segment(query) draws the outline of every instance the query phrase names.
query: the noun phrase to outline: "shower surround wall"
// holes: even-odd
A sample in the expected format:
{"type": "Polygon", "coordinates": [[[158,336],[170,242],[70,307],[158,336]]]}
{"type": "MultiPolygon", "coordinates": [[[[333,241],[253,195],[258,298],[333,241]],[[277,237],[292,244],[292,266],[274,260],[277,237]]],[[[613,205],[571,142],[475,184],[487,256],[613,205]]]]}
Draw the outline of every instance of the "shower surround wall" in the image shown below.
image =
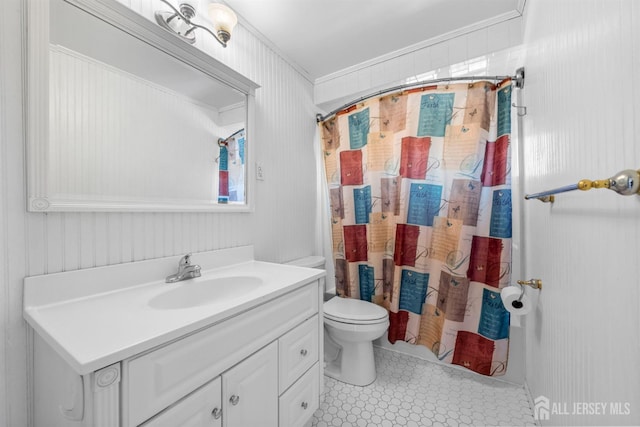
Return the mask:
{"type": "MultiPolygon", "coordinates": [[[[526,379],[533,398],[544,396],[559,409],[571,414],[582,402],[607,404],[602,415],[579,414],[569,415],[550,414],[549,419],[540,422],[545,425],[640,425],[640,251],[640,196],[621,197],[608,189],[557,195],[554,206],[530,200],[525,206],[526,277],[540,278],[545,282],[538,308],[527,321],[527,342],[526,379]],[[614,415],[615,408],[625,412],[625,402],[630,404],[630,415],[614,415]]],[[[640,3],[634,0],[591,0],[571,1],[533,0],[526,3],[524,41],[526,81],[522,96],[528,112],[523,122],[525,192],[535,192],[574,183],[583,178],[605,178],[625,168],[640,169],[640,26],[640,3]]]]}
{"type": "Polygon", "coordinates": [[[337,72],[317,79],[314,86],[314,99],[317,105],[329,111],[360,96],[364,96],[376,91],[406,83],[408,79],[414,79],[437,70],[439,78],[449,76],[449,67],[454,64],[460,64],[475,58],[494,58],[497,66],[486,69],[481,68],[464,74],[473,75],[514,74],[515,69],[520,66],[517,53],[515,57],[507,52],[522,44],[522,26],[523,18],[514,12],[515,16],[500,17],[494,22],[487,23],[479,28],[467,28],[458,32],[443,35],[404,49],[337,72]],[[508,60],[509,64],[505,64],[504,58],[508,60]]]}
{"type": "MultiPolygon", "coordinates": [[[[312,83],[271,48],[240,24],[234,32],[229,48],[223,49],[205,33],[199,33],[199,47],[262,86],[256,93],[256,125],[253,131],[254,157],[263,164],[266,179],[255,183],[255,213],[27,213],[25,196],[23,87],[24,59],[22,52],[23,38],[15,36],[25,31],[21,24],[26,0],[5,0],[0,18],[0,183],[0,335],[0,426],[21,427],[29,425],[28,380],[30,362],[28,348],[30,338],[22,317],[22,279],[28,276],[143,260],[186,253],[253,244],[258,259],[279,262],[314,253],[315,232],[311,224],[315,215],[315,191],[314,156],[311,146],[315,130],[315,108],[312,98],[312,83]],[[296,210],[280,209],[284,205],[296,205],[296,210]]],[[[151,9],[146,2],[126,1],[125,5],[143,8],[142,13],[150,13],[151,9]]]]}

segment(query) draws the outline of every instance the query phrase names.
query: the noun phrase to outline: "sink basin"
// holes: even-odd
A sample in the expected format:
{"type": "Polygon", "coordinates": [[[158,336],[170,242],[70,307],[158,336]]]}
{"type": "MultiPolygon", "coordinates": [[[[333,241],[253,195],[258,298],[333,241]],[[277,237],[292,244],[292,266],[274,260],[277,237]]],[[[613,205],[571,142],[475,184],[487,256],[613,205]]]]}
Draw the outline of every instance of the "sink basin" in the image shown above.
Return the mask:
{"type": "Polygon", "coordinates": [[[181,309],[200,306],[235,298],[250,292],[260,287],[263,283],[261,278],[253,276],[228,276],[204,280],[200,280],[195,282],[187,280],[179,283],[179,287],[167,291],[156,296],[149,301],[148,305],[153,308],[158,309],[181,309]]]}

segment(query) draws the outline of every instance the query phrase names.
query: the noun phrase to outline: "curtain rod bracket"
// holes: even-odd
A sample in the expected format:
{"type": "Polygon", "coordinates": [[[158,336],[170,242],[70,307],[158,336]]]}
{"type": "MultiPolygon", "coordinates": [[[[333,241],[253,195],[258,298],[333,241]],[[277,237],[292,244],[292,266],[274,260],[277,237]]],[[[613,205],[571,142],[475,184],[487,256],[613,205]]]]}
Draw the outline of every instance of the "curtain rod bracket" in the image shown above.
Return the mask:
{"type": "Polygon", "coordinates": [[[516,70],[516,74],[514,79],[516,88],[521,89],[524,87],[525,75],[525,67],[521,67],[516,70]]]}

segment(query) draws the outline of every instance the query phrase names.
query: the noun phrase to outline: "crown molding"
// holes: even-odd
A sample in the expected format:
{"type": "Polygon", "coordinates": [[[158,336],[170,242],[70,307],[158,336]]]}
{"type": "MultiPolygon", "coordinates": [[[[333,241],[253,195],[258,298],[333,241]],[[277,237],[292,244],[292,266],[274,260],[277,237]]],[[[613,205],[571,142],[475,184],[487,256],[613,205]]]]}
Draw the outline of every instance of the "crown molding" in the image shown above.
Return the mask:
{"type": "Polygon", "coordinates": [[[461,28],[417,43],[403,48],[371,59],[315,79],[314,84],[317,85],[361,70],[420,50],[473,32],[499,24],[522,16],[522,10],[520,6],[524,7],[525,0],[521,0],[517,10],[513,10],[479,22],[461,28]]]}

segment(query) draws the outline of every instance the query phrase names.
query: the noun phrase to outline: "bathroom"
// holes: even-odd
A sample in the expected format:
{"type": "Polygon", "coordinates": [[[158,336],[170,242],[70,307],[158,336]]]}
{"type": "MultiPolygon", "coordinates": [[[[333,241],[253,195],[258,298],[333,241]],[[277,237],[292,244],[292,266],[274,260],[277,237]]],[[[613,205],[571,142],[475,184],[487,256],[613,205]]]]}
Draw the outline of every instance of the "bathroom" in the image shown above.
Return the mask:
{"type": "MultiPolygon", "coordinates": [[[[318,184],[313,143],[316,132],[315,117],[323,105],[354,99],[357,92],[388,87],[437,70],[440,76],[453,75],[461,66],[467,72],[484,57],[487,75],[512,75],[519,66],[526,69],[525,87],[515,92],[514,103],[527,109],[514,131],[523,160],[513,184],[523,193],[559,187],[585,178],[602,179],[622,169],[637,169],[640,156],[634,137],[640,122],[640,86],[633,83],[640,70],[640,8],[633,0],[540,1],[517,2],[519,13],[509,19],[429,43],[407,55],[368,61],[354,73],[344,72],[313,81],[283,57],[276,47],[241,22],[226,49],[215,48],[216,59],[261,85],[256,92],[254,158],[263,165],[264,179],[254,181],[254,211],[249,213],[75,212],[27,212],[27,173],[25,147],[28,106],[24,89],[27,79],[24,35],[25,0],[4,0],[0,26],[0,255],[2,320],[0,330],[0,426],[19,427],[32,425],[32,343],[34,338],[23,317],[23,279],[27,277],[251,245],[258,260],[280,263],[322,252],[322,238],[316,225],[318,184]]],[[[638,250],[640,198],[622,197],[604,189],[558,195],[554,205],[533,200],[519,203],[520,243],[521,270],[512,279],[540,278],[545,284],[537,305],[516,333],[518,349],[511,355],[523,358],[519,376],[531,399],[546,396],[557,410],[547,419],[537,420],[542,425],[639,425],[640,421],[640,319],[637,308],[640,303],[638,250]],[[607,404],[622,403],[620,413],[570,414],[576,404],[607,404]]]]}

